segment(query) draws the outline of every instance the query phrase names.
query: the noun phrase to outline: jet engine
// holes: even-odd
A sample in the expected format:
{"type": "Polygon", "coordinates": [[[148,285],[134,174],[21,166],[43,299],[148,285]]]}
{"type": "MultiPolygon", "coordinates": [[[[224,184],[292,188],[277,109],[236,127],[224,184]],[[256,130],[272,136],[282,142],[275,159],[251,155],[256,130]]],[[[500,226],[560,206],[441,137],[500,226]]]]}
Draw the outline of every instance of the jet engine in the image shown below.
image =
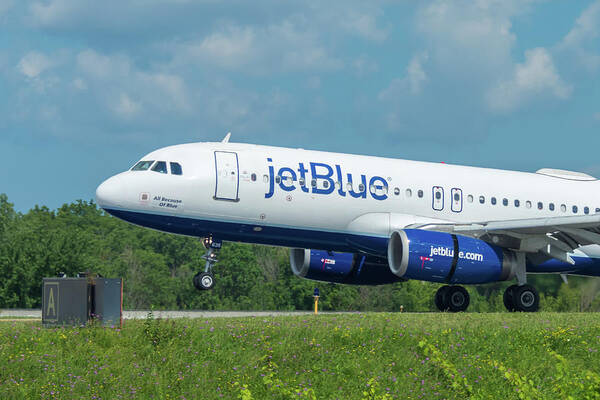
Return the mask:
{"type": "Polygon", "coordinates": [[[388,245],[388,260],[391,271],[400,278],[459,284],[480,284],[512,279],[516,271],[516,257],[514,253],[475,238],[447,233],[414,229],[406,229],[392,233],[388,245]]]}
{"type": "Polygon", "coordinates": [[[327,282],[363,285],[377,285],[397,282],[405,279],[392,273],[385,258],[380,258],[358,254],[349,253],[331,252],[321,250],[299,249],[291,249],[290,254],[290,259],[292,271],[296,276],[308,279],[327,282]]]}

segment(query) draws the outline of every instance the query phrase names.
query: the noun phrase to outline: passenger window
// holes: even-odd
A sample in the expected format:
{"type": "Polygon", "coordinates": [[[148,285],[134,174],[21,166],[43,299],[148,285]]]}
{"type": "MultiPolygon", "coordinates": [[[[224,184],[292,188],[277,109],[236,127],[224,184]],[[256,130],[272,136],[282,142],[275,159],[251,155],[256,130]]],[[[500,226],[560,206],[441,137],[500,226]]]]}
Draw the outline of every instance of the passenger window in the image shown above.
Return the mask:
{"type": "Polygon", "coordinates": [[[281,182],[281,176],[277,175],[275,178],[275,182],[278,184],[282,183],[281,182]]]}
{"type": "Polygon", "coordinates": [[[565,204],[561,204],[560,208],[563,213],[567,211],[567,208],[565,204]]]}
{"type": "Polygon", "coordinates": [[[454,201],[458,202],[459,200],[460,202],[460,195],[457,193],[455,193],[454,196],[454,201]]]}
{"type": "Polygon", "coordinates": [[[358,188],[359,190],[359,192],[364,192],[365,190],[365,185],[361,183],[358,188]]]}
{"type": "Polygon", "coordinates": [[[268,183],[269,181],[269,176],[265,174],[263,177],[263,181],[264,183],[268,183]]]}
{"type": "Polygon", "coordinates": [[[467,200],[469,203],[473,203],[474,199],[473,195],[469,195],[467,196],[467,200]]]}
{"type": "MultiPolygon", "coordinates": [[[[423,190],[419,190],[418,192],[418,196],[419,198],[423,198],[424,192],[423,194],[423,190]]],[[[437,198],[437,195],[441,195],[440,196],[442,195],[438,192],[436,195],[437,198]]]]}
{"type": "Polygon", "coordinates": [[[167,166],[166,162],[162,161],[158,161],[152,168],[152,171],[158,172],[160,173],[167,174],[167,166]]]}
{"type": "Polygon", "coordinates": [[[311,185],[313,188],[317,186],[317,182],[316,179],[312,179],[311,181],[311,185]]]}
{"type": "Polygon", "coordinates": [[[497,201],[495,197],[492,197],[491,199],[491,203],[492,205],[496,205],[497,201]]]}
{"type": "Polygon", "coordinates": [[[530,209],[532,206],[532,205],[531,201],[526,201],[526,208],[530,209]]]}
{"type": "Polygon", "coordinates": [[[509,201],[507,200],[509,199],[504,198],[503,200],[503,204],[504,206],[508,206],[509,201]]]}
{"type": "Polygon", "coordinates": [[[549,209],[550,211],[554,211],[555,210],[555,206],[554,203],[549,203],[549,209]]]}
{"type": "Polygon", "coordinates": [[[520,201],[517,199],[515,199],[514,202],[514,206],[518,208],[520,205],[520,201]]]}
{"type": "Polygon", "coordinates": [[[584,214],[589,214],[589,207],[585,206],[587,207],[584,207],[584,214]]]}
{"type": "Polygon", "coordinates": [[[394,187],[394,193],[397,197],[400,193],[400,189],[396,187],[395,189],[394,187]]]}
{"type": "Polygon", "coordinates": [[[252,173],[251,175],[251,179],[254,183],[257,179],[257,175],[254,173],[252,173]]]}
{"type": "Polygon", "coordinates": [[[595,211],[595,213],[600,213],[600,208],[596,208],[595,211]]]}
{"type": "Polygon", "coordinates": [[[301,178],[303,177],[299,178],[299,183],[301,186],[305,186],[305,178],[301,178]]]}
{"type": "Polygon", "coordinates": [[[572,209],[574,214],[576,214],[578,212],[578,208],[577,206],[573,206],[572,209]]]}
{"type": "Polygon", "coordinates": [[[148,170],[153,163],[154,161],[152,160],[150,161],[141,161],[136,164],[133,168],[130,169],[133,171],[144,171],[148,170]]]}
{"type": "Polygon", "coordinates": [[[485,198],[484,196],[480,196],[479,199],[480,204],[484,204],[485,202],[485,198]]]}
{"type": "Polygon", "coordinates": [[[410,189],[406,189],[406,197],[409,198],[412,196],[412,190],[410,189]]]}
{"type": "Polygon", "coordinates": [[[348,191],[352,191],[353,189],[352,183],[348,182],[346,186],[346,188],[348,191]]]}
{"type": "Polygon", "coordinates": [[[538,202],[537,204],[537,208],[540,210],[544,209],[543,208],[543,204],[542,202],[538,202]]]}
{"type": "Polygon", "coordinates": [[[329,181],[325,180],[324,182],[323,180],[323,187],[324,189],[328,189],[329,187],[329,181]]]}
{"type": "MultiPolygon", "coordinates": [[[[176,175],[182,175],[182,168],[180,164],[175,162],[170,162],[170,164],[171,174],[176,175]]],[[[254,178],[256,178],[256,175],[254,175],[254,178]]]]}
{"type": "Polygon", "coordinates": [[[342,186],[341,182],[337,181],[335,184],[336,189],[340,190],[342,186]]]}

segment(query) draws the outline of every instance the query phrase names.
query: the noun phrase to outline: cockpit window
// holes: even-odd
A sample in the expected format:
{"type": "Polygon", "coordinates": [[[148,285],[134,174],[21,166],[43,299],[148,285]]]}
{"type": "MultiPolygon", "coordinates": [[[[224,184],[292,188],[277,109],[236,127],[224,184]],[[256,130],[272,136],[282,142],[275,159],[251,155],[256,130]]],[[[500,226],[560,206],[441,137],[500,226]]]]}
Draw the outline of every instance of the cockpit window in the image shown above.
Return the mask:
{"type": "Polygon", "coordinates": [[[180,164],[175,162],[170,162],[170,164],[171,174],[176,175],[182,175],[182,168],[180,164]]]}
{"type": "Polygon", "coordinates": [[[151,160],[149,161],[142,161],[138,162],[135,166],[130,169],[133,171],[144,171],[148,170],[153,163],[155,161],[151,160]]]}
{"type": "Polygon", "coordinates": [[[165,161],[159,161],[152,167],[152,171],[153,171],[165,174],[167,173],[167,165],[165,161]]]}

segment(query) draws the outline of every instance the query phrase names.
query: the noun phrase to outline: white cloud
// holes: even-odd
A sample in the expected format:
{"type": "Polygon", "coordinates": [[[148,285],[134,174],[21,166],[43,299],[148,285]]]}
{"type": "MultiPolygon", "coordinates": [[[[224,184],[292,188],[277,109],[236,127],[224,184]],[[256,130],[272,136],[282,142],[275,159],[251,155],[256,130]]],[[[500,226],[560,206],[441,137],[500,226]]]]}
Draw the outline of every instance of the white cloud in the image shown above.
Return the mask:
{"type": "Polygon", "coordinates": [[[180,64],[187,64],[191,62],[203,66],[211,65],[261,75],[274,72],[286,72],[302,70],[331,70],[341,68],[344,63],[335,57],[320,43],[318,35],[308,30],[302,28],[295,22],[287,20],[283,22],[262,27],[247,26],[243,27],[231,25],[207,36],[199,41],[192,41],[181,43],[173,47],[175,51],[175,57],[180,64]]]}
{"type": "Polygon", "coordinates": [[[198,57],[227,68],[234,68],[237,66],[251,62],[254,57],[261,56],[256,53],[257,49],[256,36],[254,29],[248,28],[241,29],[236,27],[230,27],[227,31],[212,34],[205,38],[197,45],[191,44],[187,47],[187,51],[198,57]]]}
{"type": "Polygon", "coordinates": [[[572,55],[583,67],[592,72],[600,68],[600,58],[598,38],[600,37],[600,0],[597,0],[585,9],[576,21],[575,25],[556,47],[558,52],[565,52],[572,55]]]}
{"type": "Polygon", "coordinates": [[[557,99],[565,99],[569,97],[572,91],[572,87],[563,81],[556,70],[551,56],[547,50],[543,48],[537,48],[525,51],[525,61],[515,66],[512,77],[508,80],[501,82],[487,92],[487,99],[488,105],[492,111],[499,112],[504,112],[511,111],[528,102],[536,98],[541,97],[545,98],[550,97],[557,99]]]}
{"type": "Polygon", "coordinates": [[[109,56],[101,54],[93,50],[88,49],[78,53],[76,59],[78,67],[87,74],[96,79],[109,79],[112,77],[120,77],[129,75],[131,71],[131,66],[128,57],[121,55],[115,55],[109,56]]]}
{"type": "Polygon", "coordinates": [[[428,57],[427,52],[421,52],[421,53],[414,55],[406,68],[406,77],[393,79],[390,85],[379,94],[379,100],[393,102],[400,97],[404,97],[408,92],[412,95],[417,95],[421,93],[423,84],[428,80],[427,75],[423,68],[423,63],[427,61],[428,57]]]}
{"type": "Polygon", "coordinates": [[[576,21],[575,25],[562,41],[562,44],[569,46],[579,45],[582,42],[590,38],[598,37],[600,30],[598,23],[600,19],[600,1],[596,1],[583,11],[576,21]]]}
{"type": "Polygon", "coordinates": [[[52,67],[55,63],[49,57],[42,53],[35,51],[31,51],[24,56],[20,61],[17,66],[18,70],[24,75],[28,78],[35,78],[37,77],[46,70],[52,67]]]}
{"type": "Polygon", "coordinates": [[[116,101],[112,106],[115,113],[123,117],[127,118],[131,117],[140,112],[141,108],[140,103],[134,101],[125,93],[121,93],[116,101]]]}
{"type": "Polygon", "coordinates": [[[511,50],[517,37],[511,31],[511,18],[527,10],[531,1],[500,1],[496,0],[462,1],[436,0],[421,8],[417,14],[416,25],[418,31],[424,35],[429,45],[430,55],[435,63],[442,66],[444,70],[454,75],[462,75],[474,78],[486,77],[511,66],[511,50]]]}
{"type": "Polygon", "coordinates": [[[76,2],[65,0],[53,0],[44,3],[40,2],[31,3],[30,7],[30,11],[35,21],[42,25],[51,24],[57,22],[63,21],[72,15],[77,14],[77,12],[85,9],[84,1],[76,2]]]}
{"type": "Polygon", "coordinates": [[[86,78],[77,78],[87,87],[92,87],[94,93],[101,98],[108,108],[114,111],[117,115],[131,117],[141,115],[143,111],[158,113],[166,111],[185,113],[191,109],[183,79],[177,75],[170,73],[144,71],[135,66],[127,56],[121,55],[105,55],[89,49],[79,53],[76,58],[77,71],[86,78]]]}
{"type": "Polygon", "coordinates": [[[341,27],[347,31],[355,34],[369,40],[380,42],[386,39],[390,29],[382,29],[377,24],[377,17],[383,13],[378,10],[370,14],[359,12],[347,7],[345,15],[339,16],[339,14],[336,18],[339,22],[341,27]]]}
{"type": "Polygon", "coordinates": [[[409,84],[410,90],[412,94],[417,94],[421,92],[422,85],[428,80],[427,75],[423,69],[422,63],[427,61],[428,57],[427,51],[413,57],[410,62],[407,68],[407,76],[406,78],[409,84]]]}

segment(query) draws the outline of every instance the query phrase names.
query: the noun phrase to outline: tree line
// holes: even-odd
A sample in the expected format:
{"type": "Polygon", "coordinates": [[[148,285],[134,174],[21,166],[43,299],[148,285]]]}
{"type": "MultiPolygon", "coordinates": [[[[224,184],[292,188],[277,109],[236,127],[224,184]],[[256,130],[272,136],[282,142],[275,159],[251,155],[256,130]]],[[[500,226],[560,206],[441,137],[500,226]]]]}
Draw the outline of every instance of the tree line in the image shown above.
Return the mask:
{"type": "MultiPolygon", "coordinates": [[[[163,233],[135,226],[109,216],[92,201],[76,201],[53,211],[44,206],[37,206],[25,213],[16,212],[5,194],[0,194],[0,308],[37,308],[41,306],[41,278],[58,276],[61,271],[72,277],[82,271],[97,273],[105,277],[122,277],[124,281],[124,308],[130,309],[275,310],[311,310],[313,289],[317,286],[321,291],[320,306],[323,310],[356,311],[435,311],[434,295],[440,284],[412,281],[373,287],[323,283],[297,278],[291,272],[288,249],[236,243],[224,243],[215,270],[215,287],[209,291],[199,292],[192,285],[192,276],[204,267],[204,247],[199,239],[163,233]]],[[[540,291],[542,311],[596,311],[600,309],[600,279],[570,277],[568,286],[556,275],[537,275],[528,279],[540,291]]],[[[502,295],[509,282],[467,287],[471,296],[469,311],[504,311],[502,295]]]]}

